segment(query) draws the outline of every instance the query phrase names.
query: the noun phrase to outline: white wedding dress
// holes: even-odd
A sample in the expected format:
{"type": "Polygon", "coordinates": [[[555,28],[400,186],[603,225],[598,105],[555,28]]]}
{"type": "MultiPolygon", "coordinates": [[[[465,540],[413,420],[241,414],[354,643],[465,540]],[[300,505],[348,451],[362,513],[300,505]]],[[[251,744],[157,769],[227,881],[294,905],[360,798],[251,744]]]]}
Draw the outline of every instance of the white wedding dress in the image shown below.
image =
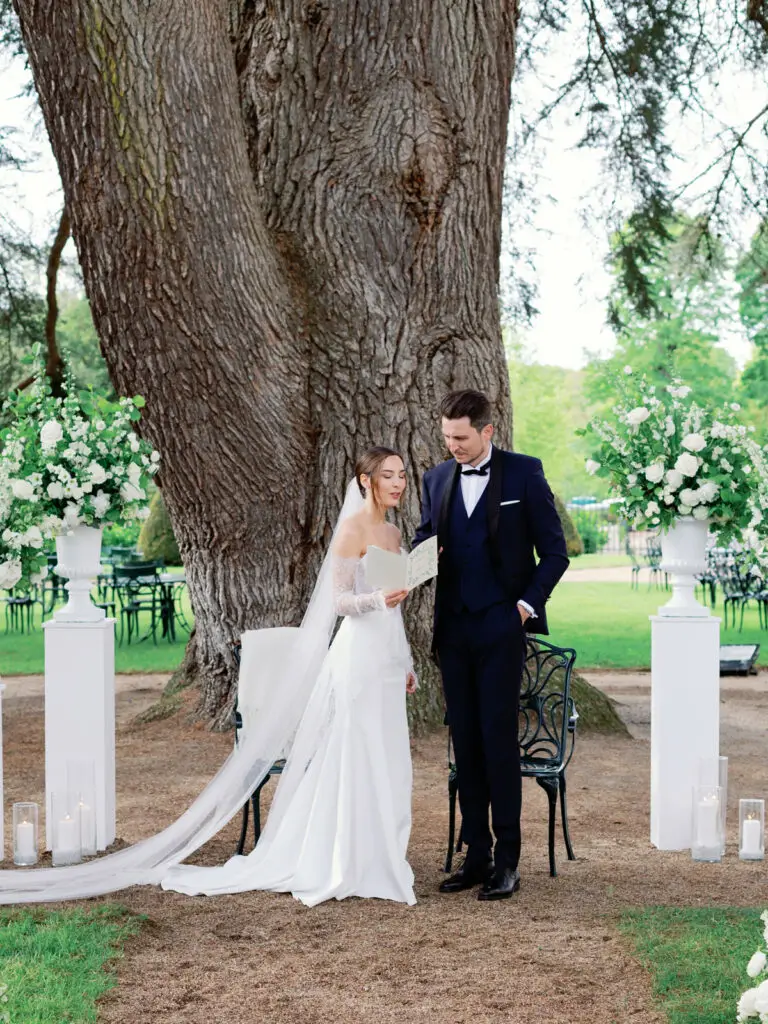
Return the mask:
{"type": "Polygon", "coordinates": [[[210,895],[258,889],[291,893],[309,907],[332,898],[339,900],[349,896],[380,898],[414,904],[413,874],[406,858],[411,822],[411,761],[405,697],[406,675],[413,668],[399,608],[387,609],[381,592],[372,592],[365,582],[365,559],[332,557],[336,613],[344,617],[321,668],[317,684],[301,722],[259,843],[248,856],[235,856],[223,865],[210,868],[184,865],[170,869],[161,886],[185,893],[210,895]]]}
{"type": "MultiPolygon", "coordinates": [[[[411,765],[405,706],[405,680],[412,663],[399,609],[386,609],[382,595],[365,586],[364,561],[335,559],[332,542],[300,627],[267,628],[243,633],[243,650],[250,653],[241,670],[241,684],[256,665],[263,684],[261,706],[246,726],[240,743],[193,803],[179,817],[160,832],[120,851],[67,867],[0,870],[0,904],[37,903],[87,898],[146,883],[192,893],[221,893],[260,889],[290,891],[308,904],[351,895],[380,897],[414,904],[413,877],[405,856],[410,827],[411,765]],[[235,857],[219,867],[203,868],[181,864],[231,820],[268,772],[273,762],[288,750],[288,757],[260,843],[249,857],[235,857]],[[344,618],[329,649],[329,642],[340,613],[344,618]]],[[[363,506],[355,480],[349,484],[335,531],[363,506]]]]}

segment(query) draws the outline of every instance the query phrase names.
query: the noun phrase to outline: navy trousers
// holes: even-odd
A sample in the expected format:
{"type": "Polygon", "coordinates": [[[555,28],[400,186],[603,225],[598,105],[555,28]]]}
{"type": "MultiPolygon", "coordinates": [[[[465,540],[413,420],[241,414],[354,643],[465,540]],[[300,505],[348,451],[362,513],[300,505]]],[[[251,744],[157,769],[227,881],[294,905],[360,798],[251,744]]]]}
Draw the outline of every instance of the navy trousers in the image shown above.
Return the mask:
{"type": "Polygon", "coordinates": [[[512,602],[502,602],[477,612],[441,610],[436,637],[436,643],[456,761],[463,838],[468,848],[467,858],[470,863],[486,860],[491,854],[492,838],[489,822],[489,806],[496,844],[494,855],[497,867],[517,868],[521,843],[520,820],[522,792],[518,739],[518,709],[525,644],[525,634],[518,609],[512,602]]]}

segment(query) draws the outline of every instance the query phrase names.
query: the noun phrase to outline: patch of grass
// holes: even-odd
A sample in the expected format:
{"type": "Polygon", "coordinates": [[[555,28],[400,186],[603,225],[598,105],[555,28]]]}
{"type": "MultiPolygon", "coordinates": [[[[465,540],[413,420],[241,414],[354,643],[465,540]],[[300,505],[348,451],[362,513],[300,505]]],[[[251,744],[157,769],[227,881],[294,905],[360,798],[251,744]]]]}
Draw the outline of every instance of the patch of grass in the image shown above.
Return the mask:
{"type": "MultiPolygon", "coordinates": [[[[577,582],[562,582],[557,586],[547,608],[552,643],[575,647],[578,653],[576,668],[580,671],[591,668],[650,669],[650,615],[657,614],[659,607],[669,599],[670,592],[654,588],[650,590],[643,584],[637,589],[632,589],[629,583],[582,583],[577,582]]],[[[721,631],[721,644],[760,643],[761,649],[758,664],[768,666],[768,634],[760,630],[757,609],[753,604],[745,613],[743,632],[731,629],[721,631]]],[[[722,606],[718,605],[714,613],[722,617],[722,606]]]]}
{"type": "Polygon", "coordinates": [[[101,905],[90,909],[77,908],[51,912],[40,910],[0,910],[0,983],[7,986],[6,1001],[0,1010],[8,1014],[10,1024],[83,1024],[97,1021],[96,1001],[116,982],[109,962],[122,955],[124,941],[139,931],[142,919],[115,905],[101,905]]]}
{"type": "Polygon", "coordinates": [[[631,939],[640,960],[651,973],[655,995],[659,998],[670,1024],[732,1024],[736,1017],[736,1005],[741,993],[753,984],[745,972],[746,964],[761,942],[763,925],[760,919],[761,909],[657,908],[626,911],[620,922],[620,930],[631,939]]]}
{"type": "Polygon", "coordinates": [[[571,558],[570,569],[574,570],[585,569],[598,569],[622,567],[629,567],[632,563],[630,557],[625,554],[605,554],[593,553],[591,554],[585,554],[571,558]]]}

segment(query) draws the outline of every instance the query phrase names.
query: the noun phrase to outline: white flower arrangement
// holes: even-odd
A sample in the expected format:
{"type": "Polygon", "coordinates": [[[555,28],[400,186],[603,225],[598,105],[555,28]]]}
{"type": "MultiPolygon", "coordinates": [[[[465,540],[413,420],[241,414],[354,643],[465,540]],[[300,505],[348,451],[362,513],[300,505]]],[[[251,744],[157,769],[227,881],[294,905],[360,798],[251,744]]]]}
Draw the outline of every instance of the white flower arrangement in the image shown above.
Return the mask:
{"type": "Polygon", "coordinates": [[[768,536],[768,449],[761,448],[751,436],[751,429],[735,421],[736,402],[713,414],[695,404],[691,389],[677,380],[661,391],[625,369],[625,374],[617,376],[616,387],[619,397],[612,422],[594,418],[581,433],[595,441],[595,449],[586,465],[586,471],[610,478],[614,494],[623,499],[626,517],[640,528],[667,529],[681,516],[708,521],[722,545],[750,530],[761,537],[768,536]]]}
{"type": "MultiPolygon", "coordinates": [[[[737,1005],[737,1024],[742,1024],[751,1020],[759,1020],[761,1024],[768,1024],[768,978],[765,978],[756,985],[742,993],[737,1005]]],[[[768,958],[765,951],[758,949],[751,958],[746,968],[747,975],[754,981],[767,974],[768,958]]],[[[768,911],[764,911],[760,916],[763,923],[763,944],[768,947],[768,911]]]]}
{"type": "Polygon", "coordinates": [[[113,403],[86,391],[75,395],[70,389],[61,397],[53,397],[40,369],[37,382],[25,392],[12,395],[4,410],[11,423],[0,436],[0,589],[9,589],[23,581],[38,584],[47,570],[47,558],[42,549],[46,540],[81,525],[101,527],[109,522],[126,522],[146,518],[148,513],[146,487],[159,468],[160,455],[134,433],[133,424],[140,419],[143,398],[122,398],[113,403]]]}

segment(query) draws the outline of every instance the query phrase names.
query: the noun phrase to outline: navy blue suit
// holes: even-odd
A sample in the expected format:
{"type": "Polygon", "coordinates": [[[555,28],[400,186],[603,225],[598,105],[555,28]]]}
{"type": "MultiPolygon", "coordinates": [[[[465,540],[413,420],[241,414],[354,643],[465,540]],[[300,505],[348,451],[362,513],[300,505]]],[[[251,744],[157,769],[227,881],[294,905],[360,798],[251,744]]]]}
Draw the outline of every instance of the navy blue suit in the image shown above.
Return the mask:
{"type": "Polygon", "coordinates": [[[471,516],[467,516],[459,483],[460,467],[453,459],[428,471],[423,479],[422,520],[414,540],[415,545],[436,534],[441,552],[436,590],[433,646],[441,671],[457,766],[463,835],[470,861],[484,861],[490,855],[492,840],[488,819],[490,805],[498,866],[517,867],[520,850],[521,783],[518,742],[518,709],[525,634],[516,602],[523,600],[535,610],[536,618],[528,618],[524,629],[547,634],[545,603],[568,565],[564,534],[540,460],[494,448],[487,485],[471,516]]]}

